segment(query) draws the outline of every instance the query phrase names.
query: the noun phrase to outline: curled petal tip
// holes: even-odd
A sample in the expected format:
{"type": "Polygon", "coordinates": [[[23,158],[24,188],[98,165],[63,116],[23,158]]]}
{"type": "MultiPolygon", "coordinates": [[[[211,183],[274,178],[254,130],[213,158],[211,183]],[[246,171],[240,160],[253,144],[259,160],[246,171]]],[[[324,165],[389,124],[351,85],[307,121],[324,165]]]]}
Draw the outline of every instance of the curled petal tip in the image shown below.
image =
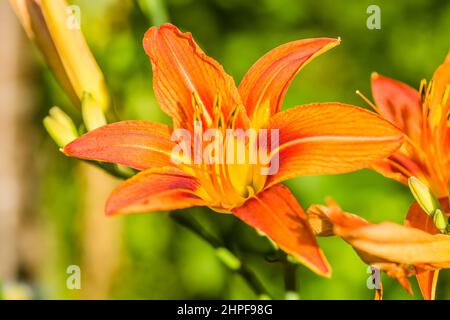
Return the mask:
{"type": "Polygon", "coordinates": [[[375,71],[371,73],[371,79],[374,80],[378,79],[380,76],[377,72],[376,73],[375,71]]]}

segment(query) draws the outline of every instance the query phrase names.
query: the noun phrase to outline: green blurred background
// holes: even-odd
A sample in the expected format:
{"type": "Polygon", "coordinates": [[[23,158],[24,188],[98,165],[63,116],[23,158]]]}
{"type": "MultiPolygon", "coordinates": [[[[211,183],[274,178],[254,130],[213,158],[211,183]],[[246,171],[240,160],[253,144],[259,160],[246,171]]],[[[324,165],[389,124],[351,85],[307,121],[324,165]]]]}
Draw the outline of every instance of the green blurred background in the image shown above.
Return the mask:
{"type": "MultiPolygon", "coordinates": [[[[98,170],[63,156],[40,124],[51,105],[58,105],[79,122],[77,112],[54,80],[39,54],[21,31],[17,35],[21,43],[20,101],[29,105],[20,115],[18,146],[22,149],[18,169],[21,186],[17,231],[9,238],[13,260],[4,279],[5,295],[23,294],[36,298],[191,299],[256,298],[242,279],[223,265],[209,245],[173,222],[165,212],[109,218],[103,215],[103,201],[118,182],[98,170]],[[66,286],[66,267],[79,264],[82,275],[82,290],[68,290],[66,286]]],[[[311,102],[336,101],[367,107],[355,93],[357,88],[370,97],[370,74],[374,71],[396,78],[417,88],[422,77],[429,79],[450,48],[450,2],[435,0],[371,1],[291,0],[161,0],[162,10],[156,13],[157,22],[168,19],[184,31],[190,31],[207,54],[217,59],[238,83],[252,63],[271,48],[291,40],[313,37],[342,37],[341,45],[315,60],[300,72],[289,90],[283,108],[311,102]],[[381,7],[381,30],[370,30],[366,28],[367,8],[371,3],[381,7]]],[[[153,94],[151,67],[141,45],[144,32],[156,21],[134,1],[102,0],[94,1],[71,1],[81,7],[81,27],[107,80],[114,102],[115,113],[122,119],[144,119],[167,122],[168,118],[160,110],[153,94]]],[[[412,199],[406,187],[367,170],[345,175],[301,177],[287,182],[305,209],[312,203],[323,203],[326,196],[335,198],[345,210],[356,213],[374,222],[389,220],[402,223],[412,199]]],[[[300,299],[373,299],[374,292],[366,288],[367,267],[347,244],[337,238],[321,238],[320,243],[333,268],[332,279],[321,278],[302,266],[297,269],[300,299]]],[[[282,265],[264,260],[263,254],[271,249],[268,242],[232,216],[216,214],[207,209],[195,208],[182,213],[194,215],[212,232],[222,238],[250,264],[269,291],[279,298],[283,297],[282,265]]],[[[383,276],[385,299],[412,299],[395,281],[383,276]]],[[[450,299],[450,272],[442,271],[437,293],[438,299],[450,299]]],[[[415,280],[411,279],[417,300],[421,296],[415,280]]]]}

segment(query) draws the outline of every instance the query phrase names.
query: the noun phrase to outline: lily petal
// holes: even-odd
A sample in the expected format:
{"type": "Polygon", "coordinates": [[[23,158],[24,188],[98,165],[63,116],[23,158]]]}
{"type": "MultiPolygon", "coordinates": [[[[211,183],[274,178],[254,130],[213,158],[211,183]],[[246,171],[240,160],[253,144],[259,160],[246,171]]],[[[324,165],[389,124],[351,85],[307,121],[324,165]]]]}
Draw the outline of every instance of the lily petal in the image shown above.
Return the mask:
{"type": "Polygon", "coordinates": [[[377,162],[371,166],[371,170],[372,169],[385,176],[385,177],[393,179],[407,185],[407,181],[410,176],[414,176],[419,177],[425,180],[424,170],[419,162],[417,163],[408,156],[401,151],[398,151],[391,155],[390,157],[377,162]]]}
{"type": "Polygon", "coordinates": [[[288,188],[283,185],[279,184],[264,191],[246,202],[242,207],[231,210],[236,216],[248,224],[264,233],[280,246],[284,250],[289,254],[318,274],[324,276],[331,276],[331,269],[323,253],[317,243],[312,230],[309,224],[305,213],[297,201],[288,188]]]}
{"type": "Polygon", "coordinates": [[[247,113],[251,119],[256,108],[263,106],[269,101],[270,108],[272,114],[279,112],[285,95],[288,88],[295,76],[301,69],[304,66],[316,57],[334,47],[340,43],[340,39],[326,38],[317,38],[315,39],[307,39],[290,42],[275,48],[270,51],[257,61],[249,70],[242,80],[239,86],[239,92],[247,109],[247,113]]]}
{"type": "Polygon", "coordinates": [[[389,121],[394,124],[415,141],[420,141],[419,138],[422,126],[422,109],[420,100],[420,96],[418,91],[403,83],[393,79],[374,73],[372,76],[372,89],[375,102],[382,116],[389,121]]]}
{"type": "Polygon", "coordinates": [[[427,270],[419,267],[415,267],[416,273],[416,278],[419,285],[420,290],[424,299],[427,300],[434,300],[436,291],[438,276],[439,278],[439,270],[427,270]]]}
{"type": "Polygon", "coordinates": [[[377,224],[372,224],[357,216],[344,212],[335,203],[328,206],[313,205],[308,210],[308,215],[314,219],[319,218],[333,225],[334,234],[341,237],[354,248],[363,261],[379,268],[398,281],[408,292],[412,293],[411,287],[407,278],[415,273],[408,266],[412,264],[416,267],[417,277],[425,282],[421,286],[422,293],[425,287],[431,291],[430,296],[434,296],[436,277],[429,277],[428,273],[444,267],[450,267],[450,237],[441,234],[433,235],[409,226],[403,226],[388,222],[377,224]]]}
{"type": "MultiPolygon", "coordinates": [[[[434,223],[432,218],[424,212],[418,203],[416,202],[409,209],[405,223],[405,225],[416,228],[422,230],[431,234],[439,234],[440,232],[436,227],[434,223]]],[[[416,276],[422,295],[425,300],[435,300],[435,295],[439,273],[439,270],[427,270],[419,267],[415,267],[416,271],[416,276]]],[[[448,212],[450,207],[447,199],[440,199],[440,203],[444,211],[448,212]]]]}
{"type": "Polygon", "coordinates": [[[149,169],[153,167],[174,166],[170,156],[174,144],[171,140],[171,133],[169,127],[162,124],[145,121],[123,121],[103,126],[88,133],[68,144],[63,150],[66,155],[83,159],[117,163],[126,166],[141,170],[149,169]]]}
{"type": "Polygon", "coordinates": [[[389,156],[401,146],[403,139],[402,133],[391,124],[374,113],[358,107],[336,103],[324,103],[299,106],[277,114],[272,117],[269,129],[279,129],[279,171],[269,179],[271,185],[296,176],[318,174],[333,174],[349,172],[367,167],[373,163],[389,156]]]}
{"type": "Polygon", "coordinates": [[[433,94],[431,104],[432,108],[436,108],[440,104],[442,109],[443,115],[439,118],[447,125],[447,117],[446,117],[448,110],[450,107],[450,101],[449,96],[450,92],[448,92],[450,89],[450,63],[449,54],[446,58],[443,64],[438,67],[433,75],[432,79],[433,85],[433,94]],[[443,97],[447,94],[447,98],[443,97]]]}
{"type": "Polygon", "coordinates": [[[384,222],[379,224],[373,224],[369,226],[352,230],[346,229],[342,229],[336,233],[347,240],[354,247],[359,250],[388,261],[407,264],[425,264],[431,268],[439,268],[442,266],[450,266],[450,236],[440,235],[431,235],[418,229],[406,227],[389,222],[384,222]]]}
{"type": "Polygon", "coordinates": [[[178,169],[168,167],[151,169],[140,173],[125,181],[116,189],[111,194],[106,204],[106,215],[112,215],[121,214],[171,210],[187,208],[193,206],[205,205],[204,203],[195,193],[199,186],[196,179],[178,169]]]}
{"type": "Polygon", "coordinates": [[[233,79],[226,73],[218,62],[206,55],[196,43],[190,33],[183,33],[171,24],[167,23],[158,28],[153,26],[146,32],[143,42],[144,48],[151,61],[153,69],[153,81],[154,91],[163,110],[173,118],[175,127],[180,127],[191,130],[194,120],[194,106],[193,97],[195,96],[205,119],[212,119],[216,100],[219,94],[220,106],[226,121],[235,107],[240,106],[240,117],[246,115],[233,79]]]}

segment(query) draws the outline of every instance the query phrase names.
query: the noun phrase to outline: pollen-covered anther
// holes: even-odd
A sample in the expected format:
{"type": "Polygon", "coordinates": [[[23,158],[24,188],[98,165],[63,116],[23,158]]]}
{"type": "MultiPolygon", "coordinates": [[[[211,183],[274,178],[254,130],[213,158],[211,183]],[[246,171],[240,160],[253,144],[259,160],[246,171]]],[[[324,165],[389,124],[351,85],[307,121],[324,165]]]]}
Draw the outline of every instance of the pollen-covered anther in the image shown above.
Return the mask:
{"type": "Polygon", "coordinates": [[[426,79],[422,79],[420,83],[419,91],[421,103],[423,104],[425,101],[426,97],[427,83],[426,79]]]}
{"type": "Polygon", "coordinates": [[[237,116],[240,111],[243,107],[242,105],[236,105],[232,110],[230,113],[227,123],[227,128],[232,129],[234,129],[235,128],[237,116]]]}
{"type": "Polygon", "coordinates": [[[213,119],[214,127],[219,129],[223,129],[225,124],[224,113],[223,115],[222,108],[222,102],[221,97],[219,93],[218,92],[215,96],[213,106],[213,119]]]}

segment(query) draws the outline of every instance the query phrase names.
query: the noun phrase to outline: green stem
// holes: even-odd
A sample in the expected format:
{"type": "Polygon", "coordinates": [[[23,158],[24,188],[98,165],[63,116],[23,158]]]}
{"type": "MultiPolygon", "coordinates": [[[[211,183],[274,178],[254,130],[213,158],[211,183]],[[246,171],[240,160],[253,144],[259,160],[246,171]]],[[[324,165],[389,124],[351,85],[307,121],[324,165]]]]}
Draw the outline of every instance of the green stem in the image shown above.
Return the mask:
{"type": "Polygon", "coordinates": [[[288,257],[286,254],[282,254],[284,255],[282,263],[283,263],[284,273],[285,294],[287,299],[298,299],[297,275],[297,265],[289,261],[288,257]]]}
{"type": "Polygon", "coordinates": [[[168,14],[163,0],[136,0],[138,5],[154,26],[155,25],[159,26],[168,21],[168,14]]]}
{"type": "MultiPolygon", "coordinates": [[[[258,296],[263,298],[266,297],[271,298],[271,295],[269,294],[255,274],[245,262],[235,256],[226,246],[223,242],[205,230],[198,221],[188,215],[183,214],[171,213],[170,217],[178,224],[188,229],[207,242],[214,248],[216,249],[223,262],[232,270],[237,272],[248,284],[251,288],[258,296]],[[224,262],[226,258],[227,263],[224,262]]],[[[130,177],[130,175],[121,171],[114,165],[110,163],[88,161],[87,162],[95,165],[106,172],[120,179],[126,179],[130,177]]]]}
{"type": "MultiPolygon", "coordinates": [[[[170,216],[172,219],[180,225],[188,229],[207,242],[214,248],[218,250],[223,249],[227,249],[232,256],[231,251],[227,248],[223,242],[216,237],[212,235],[203,228],[198,221],[191,217],[191,216],[172,213],[170,216]]],[[[256,275],[245,262],[233,255],[233,259],[239,259],[239,263],[232,267],[229,263],[224,263],[231,269],[239,274],[248,284],[253,291],[257,295],[261,298],[271,298],[271,296],[256,275]]]]}
{"type": "Polygon", "coordinates": [[[127,179],[134,175],[134,171],[127,172],[125,171],[120,170],[117,166],[111,163],[100,162],[92,161],[88,161],[86,160],[85,162],[92,164],[105,171],[111,175],[117,178],[122,179],[127,179]]]}

